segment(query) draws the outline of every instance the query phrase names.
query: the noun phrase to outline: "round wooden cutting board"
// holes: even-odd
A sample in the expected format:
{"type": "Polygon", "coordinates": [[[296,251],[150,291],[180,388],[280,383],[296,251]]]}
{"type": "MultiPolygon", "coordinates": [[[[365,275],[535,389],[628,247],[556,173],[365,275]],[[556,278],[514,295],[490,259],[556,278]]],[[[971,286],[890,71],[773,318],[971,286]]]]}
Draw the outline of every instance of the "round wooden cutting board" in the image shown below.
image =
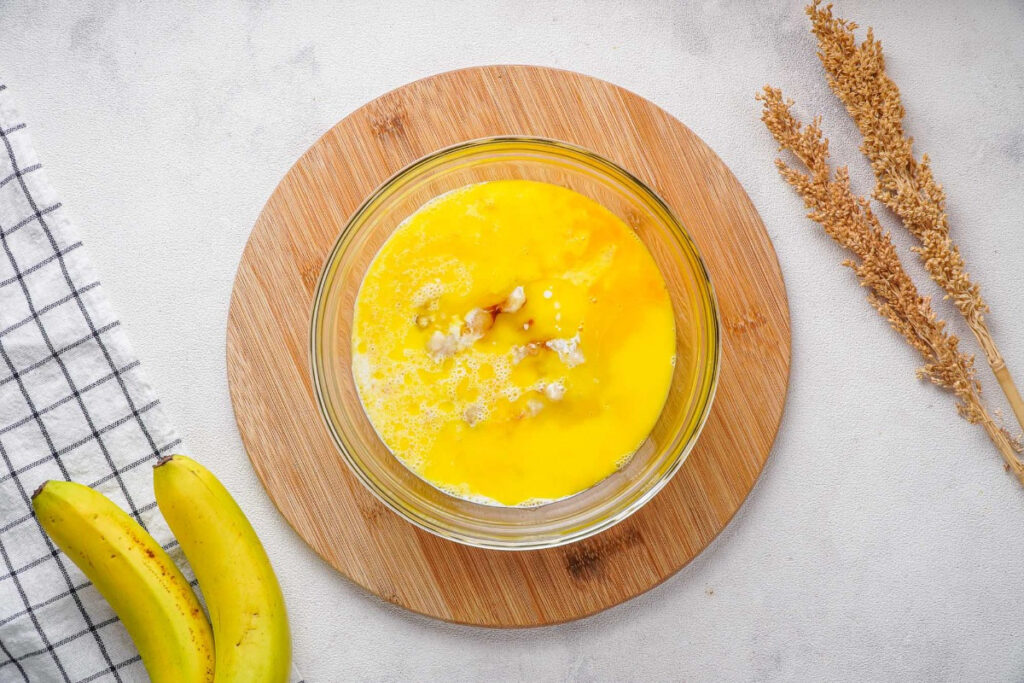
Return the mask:
{"type": "Polygon", "coordinates": [[[546,625],[579,618],[619,603],[652,588],[688,563],[724,528],[747,496],[767,459],[782,413],[789,371],[790,339],[788,308],[780,268],[762,222],[742,187],[720,159],[688,128],[649,101],[609,83],[571,72],[526,66],[492,66],[445,73],[403,86],[363,106],[332,128],[297,161],[274,191],[253,229],[238,270],[228,320],[227,358],[231,394],[241,435],[255,469],[275,504],[300,536],[338,571],[382,598],[425,615],[468,624],[509,627],[546,625]],[[575,143],[620,164],[654,188],[688,227],[705,260],[717,292],[723,328],[722,369],[715,403],[700,440],[674,479],[645,508],[606,532],[575,544],[550,550],[521,552],[479,550],[443,540],[400,519],[362,487],[335,449],[315,405],[309,371],[308,332],[313,292],[325,257],[352,212],[383,181],[409,163],[440,148],[473,138],[515,134],[541,136],[575,143]]]}

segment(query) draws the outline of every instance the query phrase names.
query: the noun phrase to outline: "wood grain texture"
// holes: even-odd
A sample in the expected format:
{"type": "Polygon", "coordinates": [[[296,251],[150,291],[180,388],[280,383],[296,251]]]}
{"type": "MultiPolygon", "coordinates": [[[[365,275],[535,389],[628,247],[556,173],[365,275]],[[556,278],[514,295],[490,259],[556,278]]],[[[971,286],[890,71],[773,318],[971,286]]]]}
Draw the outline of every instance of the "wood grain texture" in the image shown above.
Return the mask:
{"type": "Polygon", "coordinates": [[[781,418],[789,372],[790,339],[788,306],[776,256],[759,216],[737,180],[711,149],[681,123],[647,100],[611,84],[579,74],[539,67],[495,66],[448,72],[406,85],[367,104],[333,127],[297,161],[275,190],[254,227],[237,272],[228,321],[227,357],[231,394],[241,435],[256,471],[279,510],[303,539],[344,575],[384,599],[423,614],[455,622],[491,626],[538,626],[572,620],[615,605],[655,586],[692,560],[727,524],[752,488],[767,458],[781,418]],[[723,327],[722,367],[716,400],[699,442],[673,480],[644,509],[605,533],[563,548],[528,552],[486,551],[442,540],[399,519],[362,487],[337,453],[317,412],[309,376],[308,331],[313,291],[324,259],[353,210],[385,179],[415,159],[446,146],[473,138],[511,134],[542,136],[576,143],[620,164],[653,187],[687,226],[703,255],[716,288],[723,327]]]}

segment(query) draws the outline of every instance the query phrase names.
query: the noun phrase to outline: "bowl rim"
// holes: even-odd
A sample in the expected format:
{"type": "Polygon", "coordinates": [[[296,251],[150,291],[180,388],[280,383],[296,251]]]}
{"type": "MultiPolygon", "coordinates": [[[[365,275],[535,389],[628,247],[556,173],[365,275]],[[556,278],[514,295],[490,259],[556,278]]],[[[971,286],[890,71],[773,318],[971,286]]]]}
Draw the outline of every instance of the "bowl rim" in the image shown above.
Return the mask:
{"type": "Polygon", "coordinates": [[[714,284],[700,251],[690,232],[669,205],[650,185],[616,162],[576,144],[548,137],[527,135],[496,135],[469,139],[436,149],[408,163],[380,182],[349,216],[323,261],[313,293],[309,318],[309,370],[313,393],[323,425],[348,468],[373,496],[404,521],[439,538],[476,548],[507,551],[530,551],[563,546],[595,536],[618,524],[648,504],[680,470],[695,446],[708,420],[716,397],[721,367],[722,341],[720,312],[714,284]],[[537,144],[578,155],[609,167],[646,192],[678,228],[677,235],[690,249],[707,290],[711,316],[708,334],[712,342],[708,362],[712,369],[707,377],[708,389],[692,432],[672,464],[648,489],[619,511],[583,528],[551,538],[528,542],[487,539],[460,533],[447,527],[435,527],[408,513],[406,509],[390,500],[367,473],[355,463],[329,415],[327,400],[321,386],[325,375],[317,365],[318,336],[328,276],[349,233],[359,220],[394,183],[437,159],[465,150],[495,144],[537,144]]]}

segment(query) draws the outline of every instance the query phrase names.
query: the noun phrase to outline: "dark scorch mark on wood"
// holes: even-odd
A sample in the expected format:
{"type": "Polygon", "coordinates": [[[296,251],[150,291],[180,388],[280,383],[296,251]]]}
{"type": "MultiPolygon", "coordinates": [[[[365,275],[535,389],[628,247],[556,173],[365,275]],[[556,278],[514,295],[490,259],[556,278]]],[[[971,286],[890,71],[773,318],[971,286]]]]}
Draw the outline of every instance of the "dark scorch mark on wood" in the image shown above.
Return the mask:
{"type": "Polygon", "coordinates": [[[600,578],[603,573],[604,561],[611,556],[642,543],[643,538],[638,530],[631,528],[610,535],[600,536],[594,539],[582,541],[569,547],[564,553],[565,565],[566,569],[572,577],[578,580],[588,580],[600,578]]]}

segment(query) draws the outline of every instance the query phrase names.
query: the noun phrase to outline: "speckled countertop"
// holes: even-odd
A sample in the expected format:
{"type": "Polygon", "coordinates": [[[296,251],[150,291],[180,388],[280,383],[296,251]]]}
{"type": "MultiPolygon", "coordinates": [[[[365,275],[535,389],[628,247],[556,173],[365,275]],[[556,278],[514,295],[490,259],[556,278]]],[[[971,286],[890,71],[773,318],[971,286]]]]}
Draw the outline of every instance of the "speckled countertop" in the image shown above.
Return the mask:
{"type": "MultiPolygon", "coordinates": [[[[0,68],[22,109],[50,177],[85,234],[86,244],[152,379],[186,440],[241,497],[279,570],[291,610],[297,662],[309,681],[421,679],[629,680],[900,679],[1009,680],[1024,676],[1024,490],[1006,474],[982,432],[958,419],[946,395],[913,379],[916,358],[869,308],[837,249],[809,221],[771,166],[774,151],[752,96],[765,81],[781,86],[806,115],[822,112],[837,160],[849,160],[857,189],[870,190],[870,171],[856,150],[857,133],[825,85],[800,2],[571,1],[279,2],[157,3],[146,9],[122,2],[43,3],[11,0],[0,5],[0,68]],[[580,622],[536,631],[493,631],[452,626],[411,615],[371,597],[330,569],[293,534],[265,496],[242,450],[228,399],[224,352],[226,314],[235,265],[259,209],[290,164],[327,128],[368,99],[421,76],[467,65],[509,62],[557,66],[599,76],[636,91],[675,114],[713,147],[745,185],[773,239],[785,274],[792,313],[793,363],[788,404],[774,452],[758,484],[736,518],[702,556],[662,586],[622,606],[580,622]]],[[[1024,5],[1012,1],[895,3],[841,0],[839,13],[877,30],[908,110],[908,125],[948,193],[952,227],[993,311],[992,325],[1009,364],[1024,380],[1024,210],[1024,5]]]]}

